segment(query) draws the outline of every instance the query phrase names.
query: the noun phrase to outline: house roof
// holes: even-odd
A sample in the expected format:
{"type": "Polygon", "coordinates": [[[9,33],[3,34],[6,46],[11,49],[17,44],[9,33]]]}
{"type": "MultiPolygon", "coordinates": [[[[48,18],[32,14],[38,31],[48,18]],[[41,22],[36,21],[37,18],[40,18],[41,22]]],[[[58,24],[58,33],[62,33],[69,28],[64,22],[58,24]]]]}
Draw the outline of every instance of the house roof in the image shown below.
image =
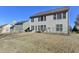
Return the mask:
{"type": "Polygon", "coordinates": [[[15,23],[15,25],[19,25],[25,23],[27,21],[23,21],[15,23]]]}
{"type": "Polygon", "coordinates": [[[66,12],[70,9],[67,7],[63,7],[65,8],[60,8],[52,10],[45,11],[43,12],[39,12],[30,17],[31,18],[42,16],[47,15],[55,14],[56,13],[66,12]]]}

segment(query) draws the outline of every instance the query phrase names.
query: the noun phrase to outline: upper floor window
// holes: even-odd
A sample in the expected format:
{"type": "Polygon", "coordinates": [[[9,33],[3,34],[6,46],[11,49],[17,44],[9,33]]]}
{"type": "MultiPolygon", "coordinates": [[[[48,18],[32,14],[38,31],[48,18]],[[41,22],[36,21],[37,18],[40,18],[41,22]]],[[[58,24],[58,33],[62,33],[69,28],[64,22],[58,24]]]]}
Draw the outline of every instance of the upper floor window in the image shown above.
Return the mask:
{"type": "Polygon", "coordinates": [[[38,17],[38,22],[41,21],[40,17],[38,17]]]}
{"type": "Polygon", "coordinates": [[[65,20],[66,16],[66,12],[63,13],[63,17],[65,20]]]}
{"type": "Polygon", "coordinates": [[[66,12],[61,13],[53,14],[53,17],[54,21],[56,19],[65,19],[66,17],[66,12]]]}
{"type": "Polygon", "coordinates": [[[41,16],[41,21],[43,21],[43,16],[41,16]]]}
{"type": "Polygon", "coordinates": [[[46,16],[42,17],[44,18],[44,21],[46,21],[46,16]]]}
{"type": "Polygon", "coordinates": [[[31,22],[34,22],[34,18],[31,18],[31,22]]]}
{"type": "Polygon", "coordinates": [[[57,19],[62,19],[62,14],[60,13],[57,14],[57,19]]]}
{"type": "Polygon", "coordinates": [[[42,16],[38,17],[38,22],[42,21],[46,21],[46,16],[42,16]]]}
{"type": "Polygon", "coordinates": [[[56,14],[54,14],[53,17],[53,19],[56,19],[56,14]]]}

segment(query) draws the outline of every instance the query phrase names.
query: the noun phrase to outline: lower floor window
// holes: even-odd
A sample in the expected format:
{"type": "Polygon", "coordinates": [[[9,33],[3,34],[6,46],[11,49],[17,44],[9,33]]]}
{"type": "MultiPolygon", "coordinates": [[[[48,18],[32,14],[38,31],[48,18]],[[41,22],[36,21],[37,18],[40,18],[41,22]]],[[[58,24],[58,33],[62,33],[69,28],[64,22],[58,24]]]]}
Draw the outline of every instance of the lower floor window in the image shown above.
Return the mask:
{"type": "Polygon", "coordinates": [[[35,30],[37,31],[37,26],[35,26],[35,30]]]}
{"type": "Polygon", "coordinates": [[[32,30],[34,30],[34,26],[32,24],[31,29],[32,30]]]}
{"type": "Polygon", "coordinates": [[[63,25],[61,24],[57,24],[56,27],[56,31],[63,31],[63,25]]]}
{"type": "Polygon", "coordinates": [[[46,25],[38,25],[38,31],[42,31],[42,32],[46,31],[46,25]]]}

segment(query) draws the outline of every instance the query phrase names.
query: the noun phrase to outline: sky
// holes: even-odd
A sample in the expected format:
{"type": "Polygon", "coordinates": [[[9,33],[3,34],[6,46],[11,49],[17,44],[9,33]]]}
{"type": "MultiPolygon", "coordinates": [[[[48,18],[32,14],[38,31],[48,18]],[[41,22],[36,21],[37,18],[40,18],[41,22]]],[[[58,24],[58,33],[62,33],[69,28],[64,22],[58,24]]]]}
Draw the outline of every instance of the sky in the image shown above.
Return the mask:
{"type": "MultiPolygon", "coordinates": [[[[0,25],[7,24],[12,24],[15,19],[17,22],[27,20],[29,20],[29,17],[38,12],[46,11],[49,10],[59,8],[65,7],[63,6],[0,6],[0,25]]],[[[69,11],[69,25],[73,27],[74,25],[74,23],[76,19],[76,17],[79,13],[79,6],[69,6],[70,10],[69,11]]]]}

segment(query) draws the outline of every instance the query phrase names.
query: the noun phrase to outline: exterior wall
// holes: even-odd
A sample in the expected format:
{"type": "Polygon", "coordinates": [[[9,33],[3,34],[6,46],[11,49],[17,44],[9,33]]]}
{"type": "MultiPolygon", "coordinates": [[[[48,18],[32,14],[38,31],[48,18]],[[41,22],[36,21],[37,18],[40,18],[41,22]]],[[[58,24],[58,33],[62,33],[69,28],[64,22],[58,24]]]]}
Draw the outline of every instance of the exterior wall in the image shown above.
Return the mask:
{"type": "Polygon", "coordinates": [[[22,23],[21,25],[15,25],[14,30],[13,28],[13,32],[24,32],[22,23]]]}
{"type": "Polygon", "coordinates": [[[14,33],[19,32],[25,32],[25,30],[29,27],[29,23],[28,22],[24,22],[24,23],[18,25],[14,25],[14,27],[10,29],[11,33],[13,33],[16,32],[14,33]]]}
{"type": "Polygon", "coordinates": [[[29,22],[25,22],[24,24],[23,22],[23,30],[25,31],[29,26],[29,22]]]}
{"type": "Polygon", "coordinates": [[[0,33],[10,33],[10,29],[11,25],[4,25],[6,26],[2,27],[2,32],[0,33]]]}
{"type": "Polygon", "coordinates": [[[2,32],[2,28],[0,28],[0,34],[2,32]]]}
{"type": "MultiPolygon", "coordinates": [[[[68,11],[66,14],[66,19],[61,19],[57,20],[57,19],[55,20],[53,19],[53,15],[50,15],[46,16],[46,21],[42,21],[38,22],[38,17],[36,18],[34,18],[34,22],[31,22],[31,18],[29,23],[30,24],[30,28],[31,30],[31,25],[37,26],[38,28],[38,25],[46,25],[46,32],[55,33],[68,33],[68,24],[69,26],[68,21],[69,21],[68,18],[68,11]],[[62,24],[63,26],[63,31],[62,32],[58,31],[56,31],[56,24],[62,24]]],[[[36,30],[32,31],[35,32],[35,31],[36,30]]]]}
{"type": "Polygon", "coordinates": [[[9,30],[11,31],[9,32],[14,33],[14,30],[12,29],[9,30]]]}

